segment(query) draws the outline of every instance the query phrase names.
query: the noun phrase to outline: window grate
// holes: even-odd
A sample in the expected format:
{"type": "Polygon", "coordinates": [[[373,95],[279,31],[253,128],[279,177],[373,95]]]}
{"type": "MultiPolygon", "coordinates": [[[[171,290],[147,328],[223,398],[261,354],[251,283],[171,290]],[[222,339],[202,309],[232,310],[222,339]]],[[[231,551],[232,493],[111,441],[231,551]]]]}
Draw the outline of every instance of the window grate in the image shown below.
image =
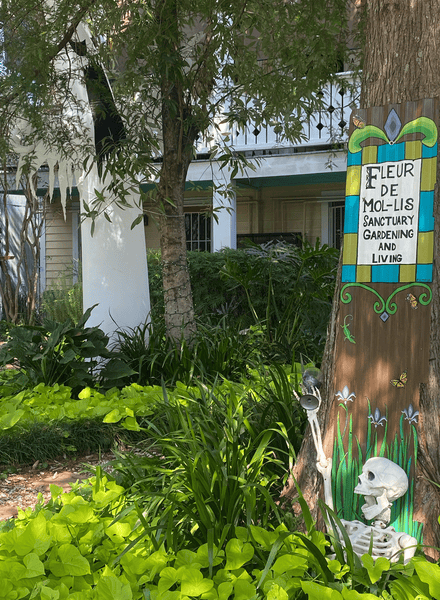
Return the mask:
{"type": "Polygon", "coordinates": [[[201,213],[185,213],[185,220],[186,242],[188,252],[189,251],[202,251],[211,252],[211,232],[212,228],[211,223],[211,218],[205,214],[201,213]]]}

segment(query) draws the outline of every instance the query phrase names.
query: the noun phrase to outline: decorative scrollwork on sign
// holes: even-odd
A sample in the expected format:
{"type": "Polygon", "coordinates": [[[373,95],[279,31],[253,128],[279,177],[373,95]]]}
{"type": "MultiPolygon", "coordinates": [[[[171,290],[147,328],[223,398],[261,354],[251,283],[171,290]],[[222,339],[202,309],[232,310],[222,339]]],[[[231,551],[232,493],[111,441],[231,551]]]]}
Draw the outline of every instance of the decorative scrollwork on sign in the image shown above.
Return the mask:
{"type": "Polygon", "coordinates": [[[432,291],[429,285],[418,282],[404,285],[397,288],[390,294],[386,300],[381,296],[377,290],[363,283],[349,283],[343,286],[340,295],[341,301],[345,304],[349,304],[352,299],[352,295],[346,290],[351,287],[360,287],[372,293],[378,298],[373,305],[374,312],[379,315],[384,323],[390,316],[395,314],[398,308],[396,302],[393,300],[398,293],[414,287],[421,287],[425,289],[417,298],[414,294],[411,294],[418,305],[419,304],[425,306],[431,302],[432,298],[432,291]]]}

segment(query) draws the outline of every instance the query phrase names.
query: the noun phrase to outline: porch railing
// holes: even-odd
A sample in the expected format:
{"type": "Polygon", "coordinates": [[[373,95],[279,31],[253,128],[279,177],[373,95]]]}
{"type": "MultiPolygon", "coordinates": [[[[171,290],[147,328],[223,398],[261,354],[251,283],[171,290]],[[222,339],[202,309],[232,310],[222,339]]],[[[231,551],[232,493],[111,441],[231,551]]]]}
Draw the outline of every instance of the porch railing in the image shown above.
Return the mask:
{"type": "MultiPolygon", "coordinates": [[[[341,73],[336,83],[329,84],[319,93],[322,97],[323,108],[308,117],[304,117],[302,129],[304,140],[295,144],[282,140],[271,125],[263,126],[250,122],[244,130],[233,127],[229,132],[224,125],[219,134],[228,136],[228,144],[238,151],[279,150],[283,148],[294,148],[298,149],[317,146],[325,146],[346,141],[350,116],[352,110],[356,102],[357,88],[353,86],[353,76],[351,72],[341,73]]],[[[199,154],[209,152],[211,144],[215,143],[215,139],[210,143],[205,139],[200,141],[197,150],[199,154]]]]}

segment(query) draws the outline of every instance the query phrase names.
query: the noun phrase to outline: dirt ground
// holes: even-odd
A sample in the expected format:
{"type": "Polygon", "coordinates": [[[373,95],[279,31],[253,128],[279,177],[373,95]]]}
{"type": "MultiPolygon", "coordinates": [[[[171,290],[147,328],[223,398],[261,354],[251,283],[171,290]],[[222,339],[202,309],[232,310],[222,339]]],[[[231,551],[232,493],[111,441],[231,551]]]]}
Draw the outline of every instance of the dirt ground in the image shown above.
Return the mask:
{"type": "Polygon", "coordinates": [[[87,466],[105,465],[114,458],[112,453],[93,454],[73,460],[56,461],[43,466],[37,462],[31,467],[17,469],[15,473],[8,473],[6,467],[4,469],[0,466],[0,510],[0,520],[6,520],[18,514],[18,508],[25,509],[30,506],[34,507],[38,500],[39,492],[43,495],[45,501],[51,500],[50,485],[55,484],[61,487],[66,491],[70,491],[70,484],[91,476],[91,471],[87,470],[87,466]]]}

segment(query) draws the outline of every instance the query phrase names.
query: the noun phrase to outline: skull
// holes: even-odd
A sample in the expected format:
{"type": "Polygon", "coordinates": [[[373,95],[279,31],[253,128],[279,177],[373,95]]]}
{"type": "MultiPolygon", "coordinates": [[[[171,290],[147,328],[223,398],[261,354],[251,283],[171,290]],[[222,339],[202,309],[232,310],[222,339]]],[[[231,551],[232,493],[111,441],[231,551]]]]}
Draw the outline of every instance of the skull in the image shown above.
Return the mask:
{"type": "Polygon", "coordinates": [[[370,519],[377,518],[387,524],[390,519],[390,508],[393,502],[404,494],[408,488],[408,479],[404,470],[394,462],[382,457],[372,457],[364,464],[361,475],[359,477],[359,482],[353,492],[364,495],[366,502],[361,509],[366,519],[370,519]]]}

